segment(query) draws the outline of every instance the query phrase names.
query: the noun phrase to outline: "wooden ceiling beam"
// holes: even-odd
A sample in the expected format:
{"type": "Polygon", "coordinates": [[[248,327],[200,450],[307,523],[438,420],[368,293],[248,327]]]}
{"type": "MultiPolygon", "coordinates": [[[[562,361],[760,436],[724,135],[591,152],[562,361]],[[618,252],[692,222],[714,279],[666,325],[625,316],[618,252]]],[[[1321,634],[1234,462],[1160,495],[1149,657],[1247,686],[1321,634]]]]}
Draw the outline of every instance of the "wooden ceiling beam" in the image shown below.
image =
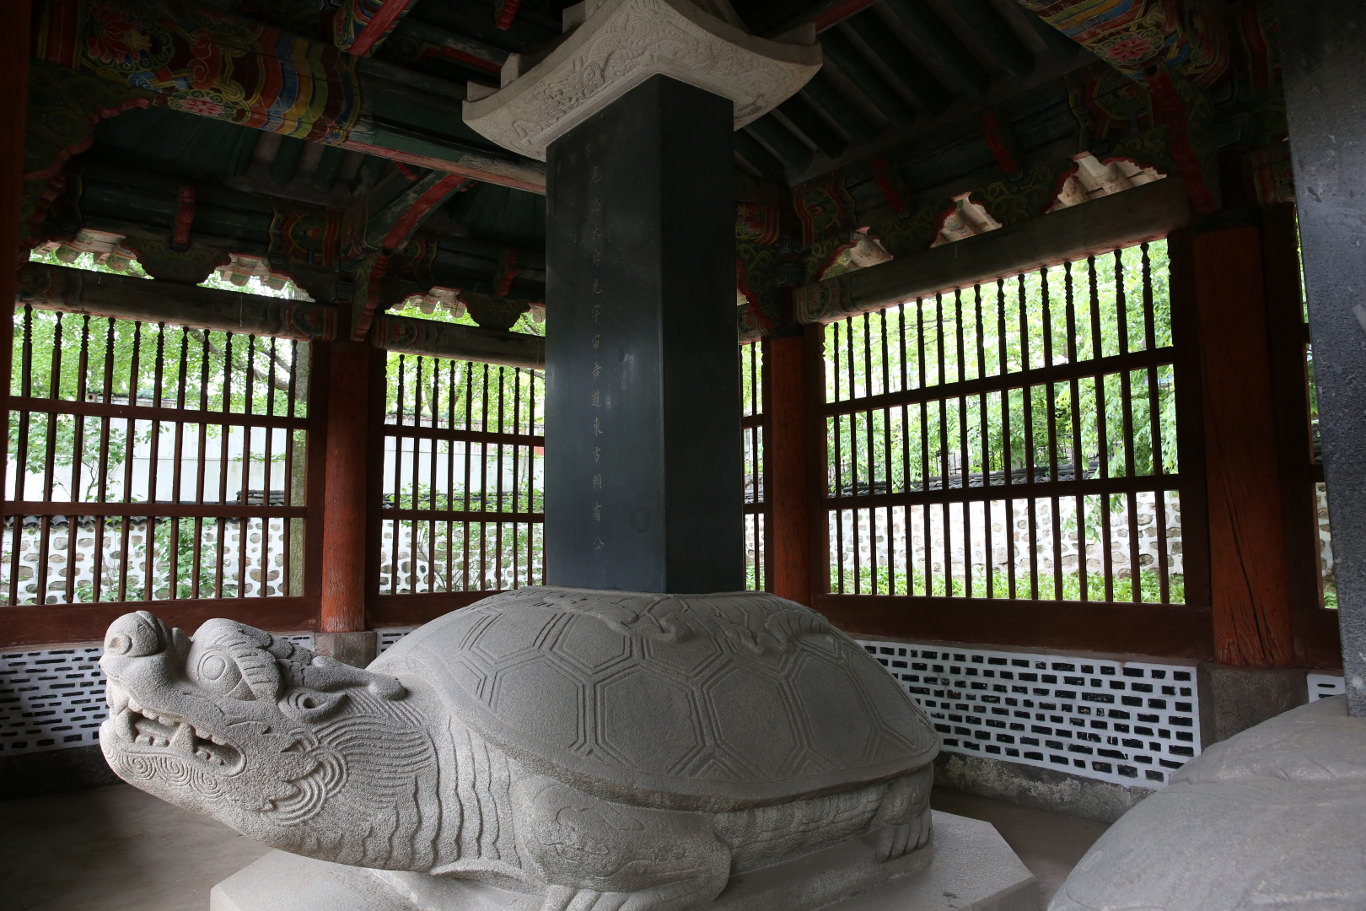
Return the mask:
{"type": "Polygon", "coordinates": [[[353,55],[362,57],[371,55],[407,14],[417,0],[349,0],[334,14],[333,23],[334,40],[339,48],[353,55]]]}
{"type": "Polygon", "coordinates": [[[1137,77],[1150,73],[1157,66],[1170,67],[1203,88],[1216,84],[1231,70],[1233,51],[1226,19],[1206,0],[1184,0],[1180,17],[1169,15],[1166,0],[1137,0],[1122,4],[1097,4],[1088,0],[1016,0],[1019,6],[1119,71],[1137,77]],[[1163,23],[1166,33],[1153,31],[1154,22],[1163,23]]]}
{"type": "Polygon", "coordinates": [[[37,15],[36,57],[151,94],[154,103],[183,112],[230,122],[260,130],[348,149],[476,180],[544,194],[544,166],[489,145],[466,128],[460,115],[461,86],[374,61],[362,61],[335,48],[186,0],[167,0],[156,7],[120,4],[112,0],[52,0],[37,15]],[[158,51],[150,56],[131,45],[129,35],[158,51]],[[100,25],[100,42],[85,33],[88,22],[100,25]],[[200,49],[207,46],[216,52],[205,59],[200,49]]]}

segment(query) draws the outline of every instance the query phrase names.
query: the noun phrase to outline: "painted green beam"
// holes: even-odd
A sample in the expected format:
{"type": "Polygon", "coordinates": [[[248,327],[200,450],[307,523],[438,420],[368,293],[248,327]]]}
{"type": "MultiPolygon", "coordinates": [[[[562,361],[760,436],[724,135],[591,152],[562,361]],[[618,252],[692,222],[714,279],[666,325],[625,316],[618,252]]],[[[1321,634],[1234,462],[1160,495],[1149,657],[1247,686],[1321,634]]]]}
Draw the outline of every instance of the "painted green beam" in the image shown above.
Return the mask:
{"type": "Polygon", "coordinates": [[[310,40],[188,0],[167,0],[154,6],[119,3],[115,0],[51,0],[35,16],[35,58],[118,83],[164,107],[292,137],[351,149],[476,180],[544,193],[544,166],[488,144],[465,126],[460,111],[464,87],[395,66],[354,56],[332,46],[310,40]]]}

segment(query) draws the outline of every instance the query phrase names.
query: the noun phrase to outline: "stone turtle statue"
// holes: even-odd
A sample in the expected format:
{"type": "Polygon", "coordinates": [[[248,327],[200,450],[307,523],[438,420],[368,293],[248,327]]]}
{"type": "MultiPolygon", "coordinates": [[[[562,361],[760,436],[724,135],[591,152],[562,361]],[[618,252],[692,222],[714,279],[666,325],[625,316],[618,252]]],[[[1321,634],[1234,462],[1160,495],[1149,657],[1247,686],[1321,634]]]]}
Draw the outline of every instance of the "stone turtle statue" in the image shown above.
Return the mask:
{"type": "Polygon", "coordinates": [[[1213,745],[1173,775],[1167,787],[1147,797],[1108,829],[1073,869],[1049,905],[1049,911],[1359,911],[1366,908],[1366,840],[1361,821],[1366,818],[1366,720],[1347,715],[1345,697],[1337,696],[1300,706],[1213,745]]]}
{"type": "Polygon", "coordinates": [[[801,605],[762,593],[676,596],[540,588],[500,594],[437,619],[407,636],[366,670],[354,669],[232,620],[208,620],[192,638],[141,611],[111,624],[103,658],[111,716],[101,729],[101,745],[111,767],[126,781],[178,805],[204,813],[273,847],[338,863],[456,877],[541,896],[542,911],[674,911],[707,906],[733,877],[858,838],[882,861],[906,855],[929,843],[931,764],[940,747],[931,723],[894,680],[854,642],[801,605]]]}

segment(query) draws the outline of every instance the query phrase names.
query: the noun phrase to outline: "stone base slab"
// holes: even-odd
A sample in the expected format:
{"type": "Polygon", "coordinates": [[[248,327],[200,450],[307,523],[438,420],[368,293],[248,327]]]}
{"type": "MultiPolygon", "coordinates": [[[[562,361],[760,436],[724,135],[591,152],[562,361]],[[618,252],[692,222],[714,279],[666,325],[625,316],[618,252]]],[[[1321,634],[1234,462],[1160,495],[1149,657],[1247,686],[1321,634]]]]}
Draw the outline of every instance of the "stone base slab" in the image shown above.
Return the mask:
{"type": "MultiPolygon", "coordinates": [[[[781,908],[823,908],[832,911],[1039,911],[1036,880],[989,823],[935,812],[932,852],[922,851],[894,862],[895,879],[873,883],[887,872],[872,863],[865,846],[855,841],[777,867],[736,878],[708,911],[768,911],[781,908]]],[[[274,851],[213,887],[209,911],[537,911],[541,904],[537,897],[449,880],[338,865],[274,851]]]]}

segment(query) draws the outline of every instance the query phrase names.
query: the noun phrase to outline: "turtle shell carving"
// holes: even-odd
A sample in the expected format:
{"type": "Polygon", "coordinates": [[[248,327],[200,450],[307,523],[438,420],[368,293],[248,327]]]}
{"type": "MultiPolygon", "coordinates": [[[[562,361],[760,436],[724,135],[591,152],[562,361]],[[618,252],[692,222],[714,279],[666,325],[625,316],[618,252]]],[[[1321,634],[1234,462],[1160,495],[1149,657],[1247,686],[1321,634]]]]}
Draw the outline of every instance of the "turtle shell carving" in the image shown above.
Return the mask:
{"type": "Polygon", "coordinates": [[[791,800],[807,795],[895,778],[927,765],[938,752],[938,736],[922,711],[862,648],[810,609],[766,593],[677,596],[530,588],[466,607],[427,624],[390,649],[371,666],[371,671],[427,681],[447,706],[453,721],[467,726],[526,767],[606,799],[671,809],[720,811],[791,800]]]}

